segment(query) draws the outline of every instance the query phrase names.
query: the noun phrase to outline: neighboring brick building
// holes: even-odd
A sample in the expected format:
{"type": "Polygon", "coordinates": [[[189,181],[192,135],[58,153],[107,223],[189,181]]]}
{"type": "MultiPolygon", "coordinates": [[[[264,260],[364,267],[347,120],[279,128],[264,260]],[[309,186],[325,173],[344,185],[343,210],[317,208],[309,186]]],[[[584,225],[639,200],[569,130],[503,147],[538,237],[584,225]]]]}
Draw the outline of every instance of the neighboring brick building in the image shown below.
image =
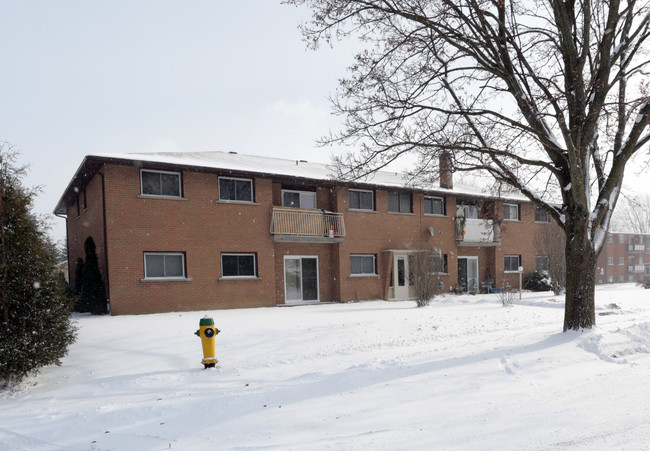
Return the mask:
{"type": "Polygon", "coordinates": [[[76,259],[83,256],[83,243],[89,235],[94,239],[113,314],[124,314],[263,306],[371,299],[409,299],[409,255],[424,249],[440,250],[433,263],[445,290],[477,291],[492,278],[496,287],[506,282],[518,287],[518,266],[528,273],[548,264],[548,257],[535,250],[533,235],[541,228],[558,227],[523,197],[493,198],[476,188],[453,186],[451,171],[441,173],[441,187],[406,189],[401,175],[382,171],[366,182],[348,183],[331,180],[328,165],[217,152],[94,155],[86,156],[55,209],[56,214],[66,217],[70,271],[73,279],[76,259]]]}
{"type": "Polygon", "coordinates": [[[637,283],[650,282],[650,234],[640,234],[616,232],[609,232],[606,244],[601,252],[597,261],[596,278],[596,284],[631,282],[637,283]]]}

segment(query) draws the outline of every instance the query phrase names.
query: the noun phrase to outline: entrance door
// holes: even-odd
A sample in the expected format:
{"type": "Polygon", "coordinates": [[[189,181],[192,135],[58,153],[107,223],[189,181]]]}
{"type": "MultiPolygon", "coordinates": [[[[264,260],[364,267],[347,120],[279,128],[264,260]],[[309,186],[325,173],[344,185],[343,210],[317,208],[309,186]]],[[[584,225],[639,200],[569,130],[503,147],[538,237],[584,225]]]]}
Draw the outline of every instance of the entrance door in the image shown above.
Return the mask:
{"type": "Polygon", "coordinates": [[[458,284],[464,292],[478,292],[478,257],[458,257],[458,284]]]}
{"type": "Polygon", "coordinates": [[[409,262],[408,255],[395,255],[394,260],[393,277],[394,295],[395,299],[403,299],[405,300],[410,298],[409,289],[409,262]]]}
{"type": "Polygon", "coordinates": [[[285,256],[284,260],[285,276],[285,302],[289,303],[312,302],[319,300],[318,279],[318,261],[317,257],[301,257],[285,256]]]}

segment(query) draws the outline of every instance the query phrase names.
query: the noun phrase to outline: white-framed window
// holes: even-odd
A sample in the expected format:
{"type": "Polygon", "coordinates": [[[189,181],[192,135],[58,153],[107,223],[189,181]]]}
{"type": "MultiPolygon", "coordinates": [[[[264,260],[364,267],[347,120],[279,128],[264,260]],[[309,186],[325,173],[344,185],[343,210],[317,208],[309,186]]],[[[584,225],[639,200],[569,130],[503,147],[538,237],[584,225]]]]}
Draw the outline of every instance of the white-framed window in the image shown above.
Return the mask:
{"type": "Polygon", "coordinates": [[[608,257],[607,260],[607,264],[610,265],[614,265],[614,257],[608,257]]]}
{"type": "Polygon", "coordinates": [[[141,182],[141,194],[148,196],[181,197],[181,173],[178,172],[151,170],[142,169],[140,172],[141,182]]]}
{"type": "Polygon", "coordinates": [[[604,268],[601,267],[600,270],[600,274],[603,275],[604,275],[604,268]]]}
{"type": "MultiPolygon", "coordinates": [[[[635,276],[631,275],[629,275],[628,278],[628,282],[635,282],[636,280],[635,276]]],[[[623,279],[623,276],[621,276],[621,279],[623,279]]],[[[624,280],[621,280],[621,282],[624,282],[624,280]]]]}
{"type": "Polygon", "coordinates": [[[445,215],[445,203],[444,198],[440,197],[426,196],[424,198],[424,213],[426,214],[441,215],[445,215]]]}
{"type": "Polygon", "coordinates": [[[548,212],[539,207],[536,207],[535,214],[535,222],[546,223],[550,223],[550,216],[548,212]]]}
{"type": "Polygon", "coordinates": [[[185,254],[182,252],[144,252],[144,271],[146,279],[186,279],[185,268],[185,254]]]}
{"type": "Polygon", "coordinates": [[[388,192],[388,211],[398,213],[412,213],[412,197],[410,192],[388,192]]]}
{"type": "Polygon", "coordinates": [[[628,259],[628,264],[632,266],[636,265],[635,264],[635,257],[633,256],[629,256],[628,259]]]}
{"type": "Polygon", "coordinates": [[[613,283],[614,281],[614,276],[608,276],[607,281],[608,279],[608,283],[613,283]]]}
{"type": "Polygon", "coordinates": [[[316,192],[308,191],[288,190],[282,189],[282,205],[287,207],[291,207],[307,209],[316,209],[316,192]]]}
{"type": "Polygon", "coordinates": [[[504,203],[504,220],[509,220],[516,221],[520,220],[519,209],[519,204],[504,203]]]}
{"type": "Polygon", "coordinates": [[[518,272],[518,268],[519,268],[521,260],[521,256],[519,255],[505,255],[504,258],[504,271],[507,272],[518,272]]]}
{"type": "Polygon", "coordinates": [[[536,269],[536,271],[541,272],[549,272],[550,270],[550,260],[549,256],[545,255],[539,255],[535,257],[536,269]]]}
{"type": "Polygon", "coordinates": [[[603,284],[603,279],[598,279],[598,284],[603,284]]]}
{"type": "Polygon", "coordinates": [[[253,202],[253,179],[226,177],[219,177],[219,201],[225,201],[248,202],[253,202]]]}
{"type": "Polygon", "coordinates": [[[457,217],[464,217],[468,219],[478,219],[478,209],[476,205],[466,204],[457,204],[457,217]]]}
{"type": "Polygon", "coordinates": [[[447,254],[440,254],[436,255],[427,255],[427,269],[429,274],[448,274],[447,254]]]}
{"type": "Polygon", "coordinates": [[[257,277],[256,253],[221,253],[221,266],[222,278],[253,278],[257,277]]]}
{"type": "Polygon", "coordinates": [[[618,260],[618,265],[623,265],[625,264],[624,259],[624,257],[619,257],[618,260]]]}
{"type": "Polygon", "coordinates": [[[621,234],[619,234],[618,237],[619,238],[618,242],[621,244],[625,243],[626,242],[626,238],[625,235],[621,234]]]}
{"type": "Polygon", "coordinates": [[[609,243],[613,243],[614,240],[614,236],[610,234],[608,234],[607,238],[607,242],[609,243]]]}
{"type": "Polygon", "coordinates": [[[365,210],[374,211],[374,192],[370,190],[349,189],[349,199],[348,208],[356,210],[365,210]]]}
{"type": "Polygon", "coordinates": [[[372,276],[377,275],[376,260],[376,255],[372,254],[350,254],[350,271],[351,275],[356,276],[372,276]]]}

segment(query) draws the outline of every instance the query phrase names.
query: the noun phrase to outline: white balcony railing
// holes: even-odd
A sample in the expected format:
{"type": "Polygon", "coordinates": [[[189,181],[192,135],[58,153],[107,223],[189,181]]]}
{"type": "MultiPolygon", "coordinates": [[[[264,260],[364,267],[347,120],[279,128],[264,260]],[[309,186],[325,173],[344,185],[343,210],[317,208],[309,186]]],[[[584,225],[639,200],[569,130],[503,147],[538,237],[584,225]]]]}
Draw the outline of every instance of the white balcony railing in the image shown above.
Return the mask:
{"type": "Polygon", "coordinates": [[[341,238],[345,236],[345,228],[343,216],[341,213],[328,212],[323,210],[291,208],[289,207],[275,207],[271,211],[272,215],[270,233],[273,235],[279,235],[303,237],[341,238]]]}
{"type": "Polygon", "coordinates": [[[497,243],[501,241],[501,230],[499,224],[492,220],[485,219],[461,218],[456,218],[457,241],[466,245],[473,244],[482,245],[480,244],[497,243]]]}
{"type": "Polygon", "coordinates": [[[645,245],[643,244],[629,244],[628,246],[628,250],[629,252],[638,251],[644,251],[645,249],[645,245]]]}

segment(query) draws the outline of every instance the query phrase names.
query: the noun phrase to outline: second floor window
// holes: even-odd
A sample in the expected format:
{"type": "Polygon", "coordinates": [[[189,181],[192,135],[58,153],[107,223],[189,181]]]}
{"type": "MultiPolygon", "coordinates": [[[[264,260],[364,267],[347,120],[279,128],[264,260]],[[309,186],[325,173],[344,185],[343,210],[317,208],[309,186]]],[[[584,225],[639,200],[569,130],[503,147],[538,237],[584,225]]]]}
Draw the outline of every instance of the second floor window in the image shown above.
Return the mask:
{"type": "Polygon", "coordinates": [[[230,178],[224,177],[219,177],[219,200],[226,201],[253,202],[253,184],[251,179],[230,178]]]}
{"type": "Polygon", "coordinates": [[[432,197],[424,196],[424,213],[426,214],[445,215],[444,203],[444,199],[440,197],[432,197]]]}
{"type": "Polygon", "coordinates": [[[368,210],[374,210],[374,195],[373,191],[365,190],[349,189],[349,209],[368,210]]]}
{"type": "Polygon", "coordinates": [[[316,201],[316,193],[308,191],[282,190],[282,204],[283,206],[307,209],[316,209],[317,202],[316,201]]]}
{"type": "Polygon", "coordinates": [[[504,203],[504,220],[515,220],[515,221],[520,219],[519,214],[519,208],[518,204],[514,204],[504,203]]]}
{"type": "Polygon", "coordinates": [[[548,212],[544,210],[539,207],[536,207],[535,214],[535,222],[549,223],[550,221],[550,216],[548,212]]]}
{"type": "Polygon", "coordinates": [[[141,194],[144,195],[160,196],[177,197],[181,197],[181,174],[178,172],[156,171],[148,170],[141,170],[141,194]]]}
{"type": "Polygon", "coordinates": [[[411,194],[403,192],[388,192],[388,212],[405,213],[412,213],[411,202],[411,194]]]}

